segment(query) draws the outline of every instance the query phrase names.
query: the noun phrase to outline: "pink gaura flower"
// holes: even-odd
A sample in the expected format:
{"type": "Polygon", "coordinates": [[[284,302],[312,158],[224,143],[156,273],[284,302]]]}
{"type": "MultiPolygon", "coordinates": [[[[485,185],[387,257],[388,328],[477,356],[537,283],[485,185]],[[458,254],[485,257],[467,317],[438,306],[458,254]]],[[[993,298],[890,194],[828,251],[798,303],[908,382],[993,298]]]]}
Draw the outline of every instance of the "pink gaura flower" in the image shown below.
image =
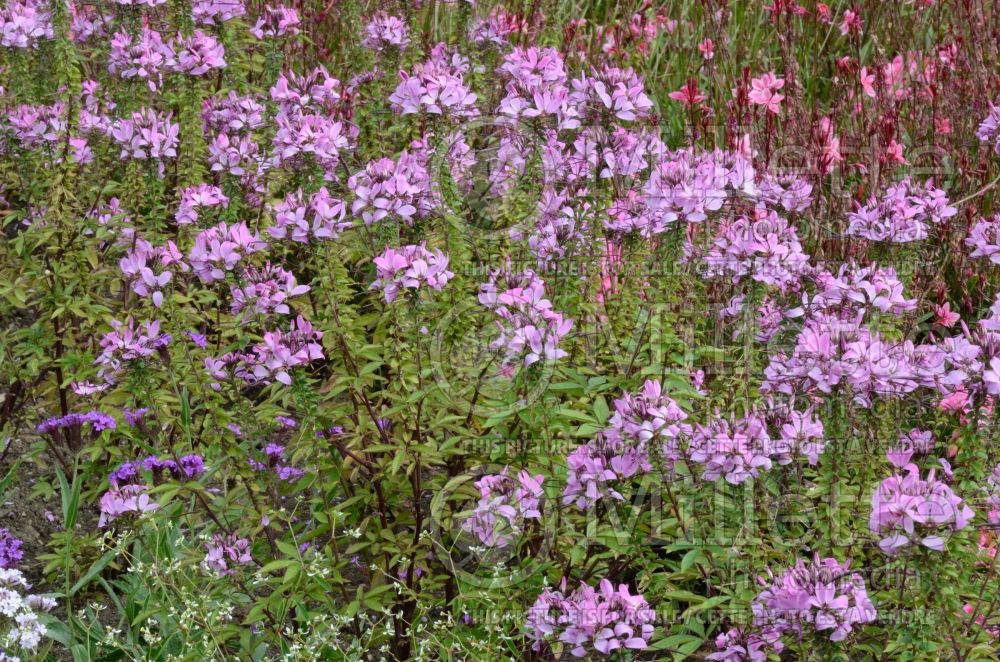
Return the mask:
{"type": "Polygon", "coordinates": [[[779,113],[781,109],[780,105],[785,96],[776,92],[784,87],[785,80],[781,78],[777,78],[773,72],[768,72],[757,78],[752,79],[751,84],[751,89],[748,93],[749,100],[756,105],[765,106],[767,110],[775,114],[779,113]]]}

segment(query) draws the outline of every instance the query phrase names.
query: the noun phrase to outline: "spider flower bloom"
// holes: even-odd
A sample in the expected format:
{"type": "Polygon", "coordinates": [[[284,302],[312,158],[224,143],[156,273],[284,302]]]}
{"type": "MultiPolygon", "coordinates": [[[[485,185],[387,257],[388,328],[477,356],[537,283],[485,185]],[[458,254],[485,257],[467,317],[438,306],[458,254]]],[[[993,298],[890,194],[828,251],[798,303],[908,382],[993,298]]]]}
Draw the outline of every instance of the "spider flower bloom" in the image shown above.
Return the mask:
{"type": "Polygon", "coordinates": [[[989,219],[982,218],[977,221],[970,231],[969,235],[965,240],[965,244],[973,249],[969,257],[987,257],[994,264],[1000,264],[1000,213],[989,219]]]}
{"type": "Polygon", "coordinates": [[[202,76],[215,69],[221,69],[227,67],[224,58],[224,48],[215,37],[196,29],[193,34],[189,36],[178,35],[174,45],[176,56],[174,67],[176,71],[194,76],[202,76]]]}
{"type": "Polygon", "coordinates": [[[762,579],[766,588],[755,597],[751,605],[755,626],[763,630],[770,639],[776,634],[792,634],[799,638],[807,628],[819,633],[830,631],[828,636],[831,641],[843,641],[855,626],[875,621],[876,611],[867,593],[863,577],[858,573],[849,571],[850,560],[842,564],[833,558],[819,559],[818,553],[810,564],[799,559],[796,565],[776,577],[768,570],[768,579],[762,579]]]}
{"type": "Polygon", "coordinates": [[[356,195],[351,210],[354,215],[361,216],[367,226],[395,215],[409,225],[413,225],[414,217],[425,217],[434,206],[431,178],[423,159],[418,155],[403,151],[396,161],[386,158],[370,162],[365,169],[348,178],[348,188],[356,195]]]}
{"type": "Polygon", "coordinates": [[[777,449],[767,430],[766,422],[761,416],[754,414],[741,418],[728,420],[720,417],[716,411],[716,417],[706,425],[696,424],[691,434],[689,453],[690,460],[702,466],[701,479],[712,482],[722,476],[729,484],[739,484],[752,477],[757,477],[761,470],[770,470],[777,449]]]}
{"type": "Polygon", "coordinates": [[[53,38],[54,34],[50,12],[47,8],[48,4],[30,0],[25,2],[13,0],[0,10],[0,46],[19,49],[36,48],[40,40],[53,38]]]}
{"type": "Polygon", "coordinates": [[[419,289],[423,284],[439,292],[454,274],[447,269],[448,257],[440,251],[430,252],[423,245],[406,245],[399,250],[388,248],[374,260],[378,275],[377,280],[372,284],[371,289],[381,289],[388,304],[394,301],[402,288],[419,289]]]}
{"type": "Polygon", "coordinates": [[[259,40],[268,38],[296,36],[302,23],[295,8],[283,6],[275,7],[266,7],[263,16],[259,17],[256,23],[249,32],[259,40]]]}
{"type": "Polygon", "coordinates": [[[718,652],[706,655],[706,659],[718,662],[765,662],[768,658],[768,648],[772,648],[774,652],[779,653],[784,649],[784,645],[780,640],[780,633],[771,628],[764,628],[759,633],[747,628],[733,627],[727,631],[719,634],[714,641],[718,652]]]}
{"type": "Polygon", "coordinates": [[[176,157],[176,148],[179,143],[179,124],[171,122],[171,113],[160,114],[148,108],[141,108],[138,112],[134,112],[129,119],[120,119],[113,123],[109,133],[112,140],[121,147],[121,159],[129,158],[142,160],[151,159],[158,160],[161,176],[163,172],[162,159],[176,157]]]}
{"type": "Polygon", "coordinates": [[[616,651],[645,649],[653,633],[655,614],[642,595],[631,595],[626,583],[615,587],[608,579],[602,579],[597,590],[585,583],[567,595],[565,578],[559,591],[545,589],[529,611],[525,625],[529,636],[533,641],[532,649],[539,652],[546,642],[558,641],[569,646],[571,655],[581,658],[593,653],[609,655],[616,651]]]}
{"type": "Polygon", "coordinates": [[[254,346],[254,355],[249,369],[255,379],[266,383],[274,380],[286,385],[291,385],[292,381],[289,372],[292,368],[325,359],[320,341],[324,333],[314,329],[301,315],[291,322],[288,333],[277,329],[265,333],[262,342],[254,346]]]}
{"type": "Polygon", "coordinates": [[[98,526],[102,528],[115,519],[129,513],[143,513],[158,509],[160,505],[148,496],[146,486],[137,484],[129,484],[118,488],[113,488],[104,494],[100,500],[100,514],[98,526]]]}
{"type": "Polygon", "coordinates": [[[106,383],[116,383],[116,374],[128,363],[149,358],[167,346],[172,340],[170,334],[160,333],[160,321],[145,321],[140,328],[130,316],[125,323],[115,320],[111,321],[112,330],[101,337],[100,344],[102,352],[93,364],[100,366],[98,374],[106,383]]]}
{"type": "Polygon", "coordinates": [[[848,215],[849,224],[847,234],[875,241],[887,241],[902,243],[925,239],[928,235],[928,224],[939,225],[958,213],[957,209],[949,204],[949,200],[944,191],[933,186],[933,182],[929,181],[922,186],[916,184],[908,177],[897,184],[889,187],[881,199],[870,199],[867,205],[848,215]]]}
{"type": "Polygon", "coordinates": [[[523,470],[515,476],[510,476],[506,467],[499,474],[487,475],[476,481],[475,485],[480,491],[480,498],[474,510],[461,524],[462,530],[474,534],[482,544],[488,547],[505,548],[514,542],[514,536],[522,531],[527,519],[541,519],[540,500],[543,495],[542,486],[544,479],[541,475],[534,476],[523,470]]]}
{"type": "Polygon", "coordinates": [[[164,43],[161,35],[157,31],[144,27],[139,34],[133,36],[125,31],[118,31],[111,40],[108,67],[110,73],[118,75],[124,79],[139,78],[145,80],[149,89],[155,92],[162,84],[162,73],[175,64],[175,54],[170,45],[164,43]]]}
{"type": "Polygon", "coordinates": [[[598,70],[593,70],[590,76],[583,75],[578,79],[572,81],[573,92],[572,99],[582,107],[596,108],[601,113],[613,116],[619,120],[631,121],[647,117],[653,105],[645,92],[643,79],[630,68],[623,69],[605,66],[598,70]]]}
{"type": "Polygon", "coordinates": [[[389,15],[382,11],[375,14],[365,26],[364,31],[365,36],[361,43],[363,47],[372,49],[379,53],[392,48],[403,50],[410,42],[408,26],[398,17],[389,15]]]}
{"type": "Polygon", "coordinates": [[[903,547],[916,542],[936,551],[943,551],[946,541],[943,535],[961,529],[968,525],[974,513],[952,490],[945,482],[936,478],[934,467],[929,471],[926,478],[921,478],[919,468],[914,464],[908,462],[910,454],[889,452],[888,457],[895,466],[903,469],[904,473],[891,476],[883,480],[873,495],[869,527],[872,532],[883,536],[878,546],[887,554],[894,554],[903,547]]]}
{"type": "Polygon", "coordinates": [[[478,96],[471,92],[463,78],[464,60],[459,60],[459,65],[453,60],[447,59],[442,43],[432,51],[430,59],[414,67],[412,73],[400,72],[401,81],[389,98],[393,108],[402,114],[424,113],[468,118],[476,116],[479,112],[475,105],[478,96]]]}
{"type": "Polygon", "coordinates": [[[334,239],[351,226],[351,220],[345,220],[346,206],[342,200],[331,195],[324,186],[305,200],[301,189],[288,195],[284,200],[273,206],[275,224],[267,229],[270,236],[276,239],[284,239],[288,237],[291,241],[306,243],[312,240],[334,239]]]}
{"type": "Polygon", "coordinates": [[[237,538],[235,533],[226,535],[217,533],[213,535],[211,541],[205,544],[207,552],[202,564],[205,569],[218,576],[225,576],[235,574],[234,565],[247,565],[253,563],[250,553],[250,544],[247,538],[237,538]]]}
{"type": "Polygon", "coordinates": [[[246,14],[246,10],[242,0],[195,0],[192,6],[192,16],[195,23],[199,25],[210,26],[215,26],[246,14]]]}
{"type": "Polygon", "coordinates": [[[510,367],[521,357],[525,366],[544,360],[554,360],[567,356],[566,352],[558,347],[560,340],[568,334],[574,322],[552,308],[552,303],[544,297],[544,282],[529,269],[517,274],[508,269],[496,271],[491,275],[490,281],[480,286],[479,301],[488,308],[494,310],[501,319],[496,322],[499,335],[490,345],[491,349],[504,349],[503,366],[510,367]],[[501,293],[496,285],[501,282],[510,287],[501,293]]]}
{"type": "Polygon", "coordinates": [[[189,225],[198,221],[198,209],[220,206],[224,208],[228,207],[229,199],[218,187],[204,184],[184,188],[181,194],[181,201],[175,219],[178,225],[189,225]]]}
{"type": "Polygon", "coordinates": [[[994,105],[990,102],[990,111],[986,118],[984,118],[977,130],[977,137],[983,142],[992,143],[997,154],[1000,154],[1000,106],[994,105]]]}
{"type": "Polygon", "coordinates": [[[230,289],[233,298],[231,311],[234,315],[242,312],[241,322],[245,322],[253,315],[268,316],[274,314],[290,314],[288,300],[311,291],[308,285],[299,285],[292,273],[269,263],[264,268],[248,267],[243,273],[240,286],[233,285],[230,289]]]}

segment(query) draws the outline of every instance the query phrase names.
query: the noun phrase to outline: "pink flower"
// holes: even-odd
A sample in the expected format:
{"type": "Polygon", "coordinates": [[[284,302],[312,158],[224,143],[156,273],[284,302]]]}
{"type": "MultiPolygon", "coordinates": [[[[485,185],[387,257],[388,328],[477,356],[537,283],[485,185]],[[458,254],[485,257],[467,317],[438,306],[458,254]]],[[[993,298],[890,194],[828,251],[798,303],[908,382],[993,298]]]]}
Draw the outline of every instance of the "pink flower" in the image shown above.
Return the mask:
{"type": "Polygon", "coordinates": [[[860,82],[864,94],[871,98],[876,98],[876,91],[874,85],[875,81],[875,77],[874,73],[870,73],[867,67],[862,67],[859,74],[860,82]]]}
{"type": "Polygon", "coordinates": [[[588,644],[597,652],[606,655],[622,649],[642,650],[646,648],[653,633],[655,614],[642,595],[632,595],[626,583],[616,586],[606,579],[602,579],[597,590],[584,583],[571,593],[566,594],[566,582],[564,578],[558,591],[545,589],[529,611],[525,626],[533,642],[532,649],[540,652],[544,644],[558,642],[566,645],[575,658],[589,657],[588,644]]]}
{"type": "Polygon", "coordinates": [[[963,390],[959,390],[952,393],[941,400],[938,404],[938,408],[944,411],[951,412],[966,411],[969,400],[969,395],[967,391],[963,390]]]}
{"type": "Polygon", "coordinates": [[[748,97],[751,102],[757,105],[765,106],[768,111],[776,114],[780,112],[780,105],[785,96],[776,92],[783,87],[786,81],[781,78],[777,78],[773,72],[767,72],[759,78],[752,79],[751,84],[751,89],[748,93],[748,97]]]}
{"type": "Polygon", "coordinates": [[[712,39],[707,38],[700,43],[699,42],[698,48],[702,55],[705,60],[709,60],[713,59],[714,55],[714,45],[712,39]]]}
{"type": "Polygon", "coordinates": [[[401,289],[416,289],[425,285],[439,292],[454,274],[447,269],[449,258],[439,250],[435,252],[428,251],[423,244],[405,246],[398,250],[388,248],[379,256],[374,259],[378,277],[370,289],[381,289],[388,304],[394,301],[401,289]]]}
{"type": "Polygon", "coordinates": [[[935,306],[934,310],[935,314],[934,323],[947,328],[953,327],[961,318],[959,314],[951,311],[949,302],[945,302],[943,305],[935,306]]]}
{"type": "Polygon", "coordinates": [[[908,164],[908,162],[903,155],[903,146],[894,139],[892,139],[886,149],[884,159],[888,162],[904,165],[908,164]]]}
{"type": "Polygon", "coordinates": [[[684,86],[678,90],[668,94],[669,98],[680,102],[684,104],[693,106],[699,104],[705,100],[705,96],[701,94],[696,80],[691,78],[684,86]]]}
{"type": "Polygon", "coordinates": [[[843,20],[840,25],[840,33],[844,36],[851,34],[860,34],[862,30],[862,20],[860,14],[852,10],[846,10],[843,20]]]}

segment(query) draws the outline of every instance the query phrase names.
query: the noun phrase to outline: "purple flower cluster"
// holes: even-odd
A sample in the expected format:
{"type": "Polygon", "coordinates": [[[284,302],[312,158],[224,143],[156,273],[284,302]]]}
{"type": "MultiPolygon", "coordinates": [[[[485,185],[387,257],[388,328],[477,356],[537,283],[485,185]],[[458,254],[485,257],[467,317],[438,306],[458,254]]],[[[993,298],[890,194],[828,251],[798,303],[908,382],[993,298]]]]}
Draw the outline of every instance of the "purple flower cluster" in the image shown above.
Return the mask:
{"type": "Polygon", "coordinates": [[[579,658],[596,653],[607,655],[626,649],[641,650],[646,648],[653,633],[655,614],[642,595],[631,595],[627,584],[621,584],[616,588],[608,579],[602,579],[597,590],[584,583],[567,595],[565,577],[559,590],[544,589],[530,609],[526,622],[527,635],[533,640],[532,650],[541,651],[543,643],[553,644],[557,642],[570,647],[570,654],[579,658]]]}
{"type": "Polygon", "coordinates": [[[414,217],[424,217],[435,207],[431,179],[424,161],[418,154],[403,151],[396,161],[389,158],[384,158],[373,161],[363,170],[351,176],[348,181],[348,187],[355,196],[351,210],[354,215],[361,217],[367,226],[387,218],[397,217],[412,226],[414,217]]]}
{"type": "Polygon", "coordinates": [[[239,262],[247,255],[266,249],[268,244],[255,233],[252,234],[245,222],[228,226],[225,222],[218,225],[199,232],[189,253],[188,258],[191,268],[202,282],[207,284],[226,278],[226,272],[232,271],[239,262]]]}
{"type": "Polygon", "coordinates": [[[173,480],[186,480],[195,478],[205,472],[205,465],[203,457],[197,454],[187,454],[176,460],[168,456],[159,457],[151,455],[141,459],[128,461],[121,464],[109,474],[108,479],[113,488],[119,488],[132,484],[140,484],[142,479],[141,471],[151,472],[155,478],[169,474],[173,480]]]}
{"type": "Polygon", "coordinates": [[[99,502],[100,514],[98,526],[102,528],[115,519],[129,513],[144,513],[159,509],[159,504],[148,495],[146,485],[128,484],[118,488],[114,487],[103,494],[99,502]]]}
{"type": "Polygon", "coordinates": [[[980,218],[971,229],[969,235],[965,240],[965,244],[973,249],[969,257],[988,257],[993,264],[1000,264],[1000,213],[990,218],[980,218]]]}
{"type": "Polygon", "coordinates": [[[112,37],[108,65],[108,71],[125,79],[139,78],[146,81],[149,90],[154,92],[163,85],[163,73],[171,69],[175,61],[175,54],[173,48],[163,41],[162,35],[155,30],[145,27],[134,36],[126,31],[119,31],[112,37]]]}
{"type": "Polygon", "coordinates": [[[949,205],[949,201],[944,191],[934,187],[932,181],[928,181],[921,187],[907,177],[899,183],[889,187],[881,199],[870,199],[868,204],[848,214],[849,225],[846,234],[861,237],[874,241],[887,241],[902,243],[922,240],[928,237],[928,224],[940,224],[957,213],[957,209],[949,205]]]}
{"type": "Polygon", "coordinates": [[[910,463],[911,449],[886,453],[890,462],[905,473],[893,475],[883,480],[873,495],[869,527],[872,532],[883,536],[878,545],[887,554],[894,554],[907,545],[918,542],[933,550],[943,551],[946,541],[944,534],[962,529],[969,524],[974,514],[961,498],[954,493],[949,485],[935,476],[935,468],[930,469],[925,480],[916,464],[910,463]]]}
{"type": "Polygon", "coordinates": [[[748,628],[733,627],[717,636],[714,643],[718,651],[705,657],[716,662],[766,662],[769,650],[779,653],[784,649],[784,645],[780,640],[780,633],[772,630],[758,632],[748,628]]]}
{"type": "Polygon", "coordinates": [[[263,15],[259,17],[255,24],[249,32],[260,41],[266,38],[289,37],[299,34],[301,21],[295,8],[280,5],[264,7],[263,15]]]}
{"type": "Polygon", "coordinates": [[[222,534],[213,534],[211,541],[205,544],[206,555],[203,561],[203,567],[217,576],[226,576],[235,574],[235,566],[252,564],[253,560],[250,555],[250,544],[248,539],[237,537],[236,533],[222,534]]]}
{"type": "Polygon", "coordinates": [[[422,245],[406,245],[398,249],[386,248],[381,255],[374,258],[374,262],[377,272],[377,278],[370,288],[382,290],[387,303],[392,303],[403,289],[418,289],[424,285],[439,292],[454,275],[448,268],[448,257],[439,250],[433,252],[429,251],[422,245]]]}
{"type": "Polygon", "coordinates": [[[776,450],[768,432],[766,422],[762,416],[754,413],[738,418],[732,417],[728,420],[717,413],[706,425],[696,424],[691,434],[688,454],[691,461],[701,465],[702,470],[701,479],[713,482],[722,476],[730,484],[739,484],[751,477],[757,477],[761,470],[770,470],[776,450]]]}
{"type": "Polygon", "coordinates": [[[555,117],[557,129],[572,129],[580,127],[579,112],[568,86],[568,79],[562,54],[552,48],[516,47],[505,56],[498,72],[507,79],[505,84],[506,96],[501,100],[497,109],[499,113],[514,118],[526,118],[555,117]]]}
{"type": "Polygon", "coordinates": [[[127,408],[122,408],[123,417],[128,425],[132,427],[138,427],[142,422],[145,416],[150,410],[146,407],[142,407],[134,410],[127,408]]]}
{"type": "Polygon", "coordinates": [[[394,110],[404,115],[416,113],[424,113],[461,118],[475,117],[479,112],[475,105],[477,96],[470,91],[463,78],[463,73],[468,67],[467,60],[456,55],[449,58],[449,54],[444,44],[440,43],[431,52],[431,57],[425,62],[415,67],[411,73],[400,72],[401,81],[389,98],[394,110]]]}
{"type": "Polygon", "coordinates": [[[243,271],[240,284],[231,286],[232,303],[231,311],[234,315],[242,313],[244,322],[252,315],[269,316],[273,314],[289,314],[290,310],[287,302],[290,298],[310,292],[310,286],[297,284],[294,274],[269,263],[263,268],[249,267],[243,271]]]}
{"type": "Polygon", "coordinates": [[[112,125],[109,132],[110,137],[120,146],[122,159],[153,160],[158,163],[162,175],[163,169],[162,159],[177,157],[176,149],[179,141],[179,124],[171,122],[171,114],[160,114],[148,108],[144,108],[132,114],[130,119],[118,119],[112,125]]]}
{"type": "Polygon", "coordinates": [[[227,173],[251,181],[262,167],[261,158],[259,154],[260,146],[248,137],[244,136],[231,136],[226,133],[219,133],[209,144],[209,162],[213,172],[227,173]]]}
{"type": "Polygon", "coordinates": [[[803,212],[811,206],[813,199],[812,193],[813,187],[806,179],[793,175],[776,175],[766,172],[757,183],[756,197],[758,201],[772,208],[779,207],[788,213],[803,212]]]}
{"type": "Polygon", "coordinates": [[[216,26],[230,20],[244,16],[247,12],[242,0],[194,0],[192,7],[192,18],[196,24],[206,26],[216,26]]]}
{"type": "Polygon", "coordinates": [[[324,186],[309,197],[308,202],[304,198],[301,189],[286,196],[284,200],[273,206],[275,224],[268,228],[269,235],[276,239],[283,239],[287,237],[296,242],[307,243],[311,240],[321,240],[334,239],[340,236],[342,232],[351,227],[351,220],[345,220],[346,208],[343,201],[331,195],[324,186]]]}
{"type": "Polygon", "coordinates": [[[608,116],[627,121],[633,121],[647,117],[654,104],[645,93],[643,80],[631,68],[625,69],[604,65],[598,70],[593,70],[590,76],[582,75],[572,81],[572,97],[584,113],[594,108],[598,116],[608,116]]]}
{"type": "Polygon", "coordinates": [[[468,38],[471,43],[482,46],[504,47],[509,43],[508,37],[518,29],[517,20],[514,16],[504,10],[502,6],[498,5],[484,18],[476,17],[470,24],[468,31],[468,38]]]}
{"type": "Polygon", "coordinates": [[[215,37],[196,29],[190,36],[179,35],[173,45],[175,53],[175,60],[173,69],[178,72],[194,76],[202,76],[216,69],[221,69],[226,67],[224,48],[215,37]]]}
{"type": "MultiPolygon", "coordinates": [[[[586,215],[590,209],[590,204],[585,202],[579,204],[576,208],[568,203],[573,196],[569,190],[560,192],[550,188],[544,190],[537,205],[538,215],[534,229],[527,237],[529,247],[538,259],[539,267],[544,267],[565,255],[566,247],[571,243],[582,239],[587,226],[586,215]]],[[[519,228],[515,227],[510,232],[511,239],[522,240],[526,234],[519,228]]]]}
{"type": "Polygon", "coordinates": [[[29,149],[58,142],[65,134],[67,127],[65,104],[58,102],[50,105],[39,105],[21,104],[12,109],[6,120],[7,125],[12,135],[22,148],[29,149]]]}
{"type": "Polygon", "coordinates": [[[913,428],[909,432],[900,434],[898,447],[904,451],[910,451],[919,455],[928,455],[934,452],[935,442],[934,436],[932,432],[917,428],[913,428]]]}
{"type": "Polygon", "coordinates": [[[256,471],[261,472],[272,471],[279,480],[291,483],[295,482],[304,475],[305,471],[285,463],[285,456],[286,450],[285,446],[275,443],[268,443],[265,447],[263,453],[263,462],[252,458],[248,459],[248,465],[256,471]]]}
{"type": "Polygon", "coordinates": [[[322,346],[319,342],[323,338],[323,333],[314,329],[311,324],[300,315],[292,321],[288,332],[277,329],[265,332],[261,343],[255,344],[251,353],[237,352],[229,353],[218,358],[208,357],[204,359],[205,368],[212,377],[219,380],[228,380],[231,373],[249,383],[269,383],[276,381],[289,386],[292,382],[289,370],[324,358],[322,346]]]}
{"type": "Polygon", "coordinates": [[[860,574],[849,570],[850,560],[840,564],[835,558],[819,559],[818,553],[810,564],[799,559],[794,567],[775,577],[768,569],[768,580],[763,591],[756,596],[751,604],[755,627],[761,631],[761,639],[767,642],[776,641],[776,635],[792,634],[800,638],[805,628],[827,636],[832,641],[843,641],[855,626],[875,621],[876,611],[868,595],[864,580],[860,574]]]}
{"type": "Polygon", "coordinates": [[[660,381],[646,380],[640,393],[633,395],[626,392],[614,402],[615,411],[604,430],[594,439],[577,449],[567,457],[568,475],[562,503],[572,503],[582,509],[589,508],[602,498],[625,499],[613,486],[640,473],[648,473],[652,468],[650,454],[658,452],[668,468],[681,457],[679,438],[690,431],[690,426],[681,422],[688,417],[674,400],[663,394],[660,381]]]}
{"type": "Polygon", "coordinates": [[[119,261],[119,267],[131,285],[131,289],[141,297],[151,296],[155,307],[163,306],[163,289],[171,280],[174,273],[166,267],[176,264],[183,271],[187,271],[188,268],[174,242],[169,240],[164,247],[155,247],[145,240],[137,239],[131,251],[119,261]]]}
{"type": "Polygon", "coordinates": [[[23,558],[23,552],[21,549],[23,541],[13,536],[7,528],[0,528],[0,569],[15,569],[23,558]]]}
{"type": "Polygon", "coordinates": [[[542,485],[544,478],[540,475],[533,476],[523,469],[515,476],[510,476],[506,467],[499,474],[485,475],[474,483],[481,493],[476,506],[461,525],[462,530],[474,534],[485,547],[503,548],[509,546],[524,527],[526,519],[541,519],[540,500],[543,495],[542,485]]]}
{"type": "Polygon", "coordinates": [[[10,0],[0,11],[0,46],[11,48],[36,48],[40,40],[46,40],[54,37],[51,15],[45,4],[36,0],[10,0]]]}
{"type": "Polygon", "coordinates": [[[708,268],[706,276],[723,275],[730,276],[734,284],[747,275],[753,280],[784,290],[795,288],[804,274],[810,272],[809,257],[803,252],[795,226],[773,212],[758,210],[758,216],[753,219],[742,217],[732,222],[723,223],[711,248],[704,258],[708,268]]]}
{"type": "Polygon", "coordinates": [[[228,208],[229,200],[218,187],[205,184],[201,184],[185,188],[181,193],[181,201],[175,219],[178,225],[191,225],[198,221],[198,213],[200,209],[216,207],[228,208]]]}
{"type": "Polygon", "coordinates": [[[98,374],[107,383],[115,383],[115,374],[122,368],[124,363],[149,358],[169,344],[172,338],[169,334],[159,333],[160,321],[145,321],[140,329],[131,316],[123,323],[116,320],[111,321],[112,331],[103,335],[100,341],[102,351],[93,364],[100,366],[98,374]]]}
{"type": "Polygon", "coordinates": [[[647,233],[657,235],[677,221],[696,223],[705,221],[711,213],[719,211],[728,198],[743,195],[754,193],[754,170],[749,160],[740,153],[717,150],[710,152],[698,152],[689,149],[676,152],[667,152],[653,168],[643,190],[648,208],[653,212],[653,225],[647,233]]]}
{"type": "Polygon", "coordinates": [[[352,150],[359,131],[354,124],[344,121],[342,103],[348,91],[342,89],[340,81],[334,78],[321,66],[304,76],[287,73],[281,75],[276,85],[270,89],[271,98],[280,106],[274,121],[277,129],[272,142],[273,149],[268,167],[286,165],[296,167],[308,163],[307,157],[320,165],[328,182],[338,180],[335,170],[341,160],[341,152],[352,150]]]}
{"type": "Polygon", "coordinates": [[[982,142],[989,143],[993,143],[993,147],[995,152],[1000,156],[1000,106],[990,103],[990,111],[980,124],[977,131],[977,136],[982,142]]]}
{"type": "Polygon", "coordinates": [[[836,275],[826,270],[820,270],[813,274],[817,292],[809,304],[812,309],[825,310],[832,308],[845,308],[864,311],[868,308],[873,308],[885,313],[899,315],[916,309],[916,299],[905,299],[903,292],[903,285],[899,280],[896,271],[891,267],[879,267],[875,264],[863,267],[853,264],[843,264],[836,275]]]}
{"type": "Polygon", "coordinates": [[[765,379],[761,387],[762,392],[818,394],[831,394],[838,388],[848,389],[857,403],[865,407],[871,406],[873,396],[897,396],[912,392],[922,387],[935,388],[944,376],[946,354],[934,344],[915,345],[909,340],[900,342],[884,340],[880,334],[862,326],[857,318],[853,320],[821,314],[807,320],[797,338],[791,356],[781,351],[773,354],[765,371],[765,379]]]}
{"type": "Polygon", "coordinates": [[[69,428],[79,428],[86,424],[90,424],[93,431],[116,430],[116,422],[110,415],[94,410],[83,414],[73,413],[63,416],[46,419],[36,427],[36,431],[41,434],[51,434],[58,430],[69,428]]]}
{"type": "Polygon", "coordinates": [[[490,345],[493,350],[504,349],[504,366],[510,366],[520,359],[526,367],[538,361],[560,359],[568,354],[558,347],[559,341],[569,333],[573,322],[552,309],[552,303],[544,297],[544,282],[530,270],[516,273],[508,269],[493,271],[490,281],[480,286],[479,302],[495,312],[501,319],[496,322],[499,332],[498,337],[490,345]],[[500,282],[506,286],[502,292],[497,286],[500,282]]]}
{"type": "Polygon", "coordinates": [[[233,132],[238,134],[264,127],[264,105],[253,96],[249,95],[240,95],[231,90],[226,97],[213,97],[204,101],[202,113],[203,132],[207,136],[219,132],[233,132]]]}
{"type": "Polygon", "coordinates": [[[366,24],[364,28],[364,37],[361,43],[363,47],[372,49],[379,53],[391,49],[403,50],[410,42],[408,26],[399,18],[380,10],[366,24]]]}

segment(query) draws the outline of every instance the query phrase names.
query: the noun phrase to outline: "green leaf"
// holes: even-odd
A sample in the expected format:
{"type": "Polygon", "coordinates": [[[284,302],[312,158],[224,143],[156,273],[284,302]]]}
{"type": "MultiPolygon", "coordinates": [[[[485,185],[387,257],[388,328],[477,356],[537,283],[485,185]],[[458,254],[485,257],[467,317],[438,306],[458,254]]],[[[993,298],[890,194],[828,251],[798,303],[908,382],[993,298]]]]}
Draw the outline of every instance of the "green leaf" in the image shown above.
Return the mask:
{"type": "Polygon", "coordinates": [[[699,559],[702,555],[702,549],[696,548],[689,551],[682,560],[680,567],[681,571],[685,571],[691,568],[699,559]]]}
{"type": "Polygon", "coordinates": [[[598,395],[595,399],[594,404],[594,411],[599,423],[605,424],[609,416],[609,408],[603,396],[598,395]]]}
{"type": "Polygon", "coordinates": [[[0,482],[0,500],[2,500],[5,492],[12,482],[17,474],[17,471],[23,458],[18,458],[6,475],[0,482]]]}
{"type": "Polygon", "coordinates": [[[97,575],[117,556],[118,550],[113,548],[107,552],[91,566],[81,579],[77,581],[69,591],[70,596],[74,595],[85,586],[97,575]]]}
{"type": "Polygon", "coordinates": [[[71,488],[64,474],[61,469],[57,467],[56,471],[60,486],[60,492],[64,526],[67,531],[72,530],[75,525],[79,504],[81,484],[78,476],[74,475],[74,480],[71,488]]]}

